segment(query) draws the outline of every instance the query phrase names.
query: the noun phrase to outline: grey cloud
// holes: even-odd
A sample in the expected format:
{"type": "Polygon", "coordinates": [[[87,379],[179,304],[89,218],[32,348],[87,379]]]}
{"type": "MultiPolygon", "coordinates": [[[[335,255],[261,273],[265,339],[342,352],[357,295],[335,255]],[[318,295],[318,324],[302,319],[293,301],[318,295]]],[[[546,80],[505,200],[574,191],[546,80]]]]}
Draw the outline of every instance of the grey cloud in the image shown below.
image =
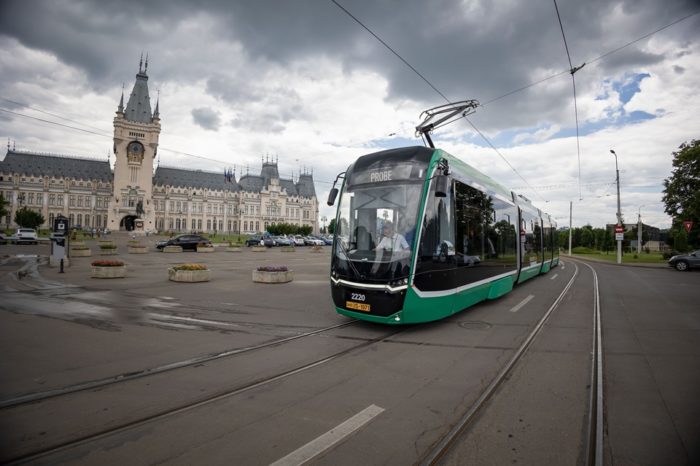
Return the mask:
{"type": "Polygon", "coordinates": [[[220,113],[218,112],[206,107],[193,109],[191,113],[193,118],[194,122],[201,127],[208,130],[218,131],[221,123],[220,113]]]}
{"type": "MultiPolygon", "coordinates": [[[[330,1],[302,0],[283,2],[276,0],[187,2],[183,0],[146,2],[130,0],[124,2],[4,0],[0,5],[0,31],[27,46],[53,53],[62,61],[85,70],[93,87],[99,90],[132,78],[141,51],[151,53],[151,73],[160,82],[192,83],[206,79],[207,91],[230,105],[258,102],[271,106],[275,115],[290,107],[289,98],[280,106],[271,105],[272,96],[284,95],[279,89],[261,86],[261,79],[271,66],[285,66],[299,59],[319,57],[338,58],[346,72],[370,69],[389,80],[389,100],[413,99],[429,107],[444,103],[443,98],[371,35],[330,1]]],[[[554,73],[568,69],[568,62],[552,2],[467,2],[448,0],[399,2],[358,0],[341,2],[452,101],[471,97],[486,101],[536,80],[544,71],[554,73]]],[[[601,55],[692,11],[689,0],[658,2],[654,0],[593,0],[585,2],[561,2],[560,10],[574,66],[601,55]],[[621,9],[631,20],[608,27],[604,21],[621,9]]],[[[478,118],[486,131],[533,124],[546,118],[554,122],[570,121],[567,109],[572,93],[542,91],[548,87],[536,86],[480,111],[478,118]]],[[[646,39],[577,73],[577,89],[584,93],[605,74],[633,67],[642,69],[665,58],[645,51],[646,39]]],[[[699,38],[700,18],[695,17],[662,32],[665,38],[683,43],[699,38]]]]}

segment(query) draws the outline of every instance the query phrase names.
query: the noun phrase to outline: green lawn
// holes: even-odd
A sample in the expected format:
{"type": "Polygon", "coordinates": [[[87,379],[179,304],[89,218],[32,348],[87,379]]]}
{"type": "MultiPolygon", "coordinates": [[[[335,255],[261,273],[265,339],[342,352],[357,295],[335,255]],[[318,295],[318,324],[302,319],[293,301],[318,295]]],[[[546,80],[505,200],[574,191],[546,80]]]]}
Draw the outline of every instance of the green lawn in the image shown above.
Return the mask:
{"type": "MultiPolygon", "coordinates": [[[[665,264],[669,261],[663,258],[661,253],[650,253],[648,254],[643,252],[638,255],[635,253],[624,253],[622,256],[622,263],[642,263],[665,264]]],[[[606,254],[602,252],[597,251],[592,253],[580,254],[575,253],[572,255],[584,258],[589,258],[599,260],[608,261],[614,263],[617,261],[616,252],[612,251],[606,254]]],[[[566,253],[561,253],[562,257],[566,257],[566,253]]]]}

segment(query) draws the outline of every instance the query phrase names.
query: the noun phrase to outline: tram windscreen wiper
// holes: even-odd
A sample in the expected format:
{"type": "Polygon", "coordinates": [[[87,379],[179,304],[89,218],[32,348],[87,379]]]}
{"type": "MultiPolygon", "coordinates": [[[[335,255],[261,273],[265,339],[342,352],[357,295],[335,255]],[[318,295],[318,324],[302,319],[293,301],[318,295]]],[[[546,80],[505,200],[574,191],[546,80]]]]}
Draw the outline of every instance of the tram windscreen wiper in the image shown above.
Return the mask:
{"type": "Polygon", "coordinates": [[[350,257],[350,253],[343,244],[342,238],[336,238],[336,242],[340,247],[345,257],[347,262],[350,266],[355,274],[355,276],[362,279],[367,278],[360,273],[353,263],[353,261],[350,257]]]}

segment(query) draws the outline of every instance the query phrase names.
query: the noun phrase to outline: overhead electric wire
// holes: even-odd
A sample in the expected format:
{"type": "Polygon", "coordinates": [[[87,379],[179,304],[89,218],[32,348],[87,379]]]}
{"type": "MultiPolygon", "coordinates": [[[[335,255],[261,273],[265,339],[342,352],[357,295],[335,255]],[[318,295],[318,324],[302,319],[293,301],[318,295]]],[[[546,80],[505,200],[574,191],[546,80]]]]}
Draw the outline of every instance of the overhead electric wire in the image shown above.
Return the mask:
{"type": "MultiPolygon", "coordinates": [[[[397,57],[424,81],[438,94],[447,102],[452,102],[424,76],[397,52],[391,47],[368,27],[335,0],[330,0],[334,4],[349,16],[374,37],[397,57]]],[[[526,185],[530,186],[529,182],[523,177],[491,142],[475,125],[470,119],[465,116],[462,116],[482,138],[501,158],[511,169],[514,173],[524,181],[526,185]]],[[[531,187],[530,189],[536,194],[545,202],[547,202],[540,194],[538,191],[531,187]]]]}
{"type": "Polygon", "coordinates": [[[570,71],[572,80],[574,104],[575,113],[576,133],[578,167],[579,189],[579,200],[582,200],[581,181],[581,172],[580,149],[579,124],[578,118],[577,101],[575,80],[574,73],[579,70],[585,65],[585,63],[577,68],[573,66],[561,18],[556,1],[557,0],[553,0],[562,35],[568,60],[570,67],[570,71]]]}
{"type": "MultiPolygon", "coordinates": [[[[587,60],[584,62],[590,65],[626,48],[640,41],[650,37],[670,27],[694,16],[700,13],[700,9],[692,13],[682,17],[651,32],[646,34],[623,45],[607,52],[595,58],[587,60]]],[[[564,74],[570,73],[570,69],[561,71],[513,90],[494,98],[488,100],[484,100],[480,105],[484,106],[497,101],[514,94],[530,88],[549,80],[564,74]]]]}
{"type": "MultiPolygon", "coordinates": [[[[0,111],[14,115],[62,127],[112,139],[113,135],[94,131],[53,121],[40,118],[1,108],[0,111]]],[[[159,149],[164,151],[218,163],[225,166],[230,166],[230,163],[204,156],[189,153],[161,146],[159,146],[159,149]]],[[[326,184],[332,184],[331,181],[318,180],[316,179],[313,181],[326,184]]],[[[42,111],[44,113],[61,118],[61,116],[42,111]]],[[[34,110],[41,111],[26,105],[27,108],[31,108],[34,110]]],[[[9,99],[0,98],[0,99],[9,101],[9,99]]],[[[83,124],[79,122],[74,122],[78,124],[83,124]]],[[[179,167],[171,167],[175,169],[179,167]]],[[[65,119],[68,121],[73,121],[71,120],[65,119]]]]}

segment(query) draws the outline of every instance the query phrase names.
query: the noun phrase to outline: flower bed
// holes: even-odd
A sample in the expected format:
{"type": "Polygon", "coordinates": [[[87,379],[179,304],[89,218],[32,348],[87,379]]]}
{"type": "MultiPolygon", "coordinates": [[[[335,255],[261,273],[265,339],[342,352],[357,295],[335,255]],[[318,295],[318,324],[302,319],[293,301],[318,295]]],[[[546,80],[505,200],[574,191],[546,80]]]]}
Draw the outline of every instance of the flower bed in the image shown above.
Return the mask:
{"type": "Polygon", "coordinates": [[[268,265],[266,266],[261,266],[252,271],[252,276],[253,282],[260,283],[287,283],[292,281],[294,277],[294,272],[283,265],[268,265]]]}
{"type": "Polygon", "coordinates": [[[199,243],[196,248],[196,252],[201,253],[211,253],[215,252],[214,246],[212,244],[204,243],[199,243]]]}
{"type": "Polygon", "coordinates": [[[295,252],[296,250],[294,246],[283,246],[282,248],[281,246],[281,251],[284,252],[295,252]]]}
{"type": "Polygon", "coordinates": [[[123,261],[115,260],[96,260],[91,263],[92,268],[91,273],[91,278],[124,278],[126,275],[126,266],[123,261]]]}
{"type": "Polygon", "coordinates": [[[147,246],[143,245],[128,245],[128,246],[127,250],[129,254],[144,254],[148,252],[148,250],[147,246]]]}
{"type": "Polygon", "coordinates": [[[210,272],[206,265],[189,263],[190,264],[182,264],[176,265],[168,269],[168,274],[169,280],[177,282],[186,282],[190,283],[199,282],[205,282],[210,280],[210,272]]]}
{"type": "Polygon", "coordinates": [[[253,252],[266,252],[268,248],[264,246],[253,246],[252,249],[253,252]]]}
{"type": "Polygon", "coordinates": [[[69,255],[72,257],[90,257],[91,255],[91,250],[89,247],[82,245],[83,246],[79,245],[75,246],[71,246],[69,251],[69,255]]]}
{"type": "Polygon", "coordinates": [[[313,245],[311,248],[311,252],[318,253],[322,252],[322,246],[318,245],[313,245]]]}

